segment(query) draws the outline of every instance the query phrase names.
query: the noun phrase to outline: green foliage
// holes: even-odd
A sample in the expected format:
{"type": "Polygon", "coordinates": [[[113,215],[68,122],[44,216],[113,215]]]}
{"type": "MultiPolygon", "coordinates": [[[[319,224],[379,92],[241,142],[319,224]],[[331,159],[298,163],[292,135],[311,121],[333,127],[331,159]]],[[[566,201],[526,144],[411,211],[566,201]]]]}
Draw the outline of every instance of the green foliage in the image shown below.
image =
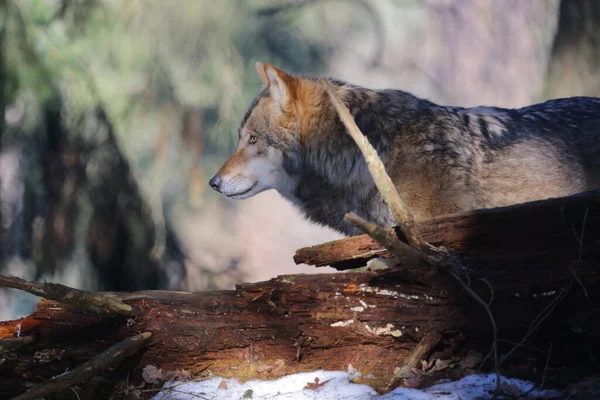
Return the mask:
{"type": "Polygon", "coordinates": [[[261,16],[258,12],[269,3],[232,0],[216,2],[206,0],[193,2],[153,0],[81,0],[67,2],[64,8],[61,1],[24,0],[9,3],[7,23],[8,47],[7,51],[9,96],[11,102],[19,92],[32,89],[41,103],[50,98],[56,86],[62,88],[66,101],[65,106],[70,114],[77,115],[92,108],[99,99],[104,103],[129,154],[142,154],[150,150],[162,125],[176,133],[179,124],[177,114],[183,107],[201,110],[205,120],[203,136],[206,153],[227,152],[234,145],[238,122],[252,97],[258,92],[260,83],[254,70],[255,60],[267,61],[295,70],[318,72],[323,68],[328,49],[316,42],[313,33],[304,32],[285,15],[261,16]]]}
{"type": "MultiPolygon", "coordinates": [[[[269,14],[260,11],[281,3],[264,0],[185,1],[143,0],[8,0],[4,11],[6,77],[5,81],[6,103],[11,105],[17,98],[26,100],[24,123],[4,136],[39,135],[42,128],[41,111],[60,96],[61,112],[71,139],[77,136],[89,145],[100,144],[106,137],[94,128],[81,125],[82,118],[101,103],[107,112],[120,147],[150,199],[160,199],[167,185],[176,186],[176,192],[187,191],[190,183],[188,176],[192,168],[213,171],[235,145],[240,121],[252,99],[259,92],[261,83],[254,68],[255,61],[269,62],[290,70],[311,73],[322,73],[329,56],[329,48],[324,44],[325,30],[314,22],[301,21],[305,14],[301,8],[288,12],[269,14]],[[198,146],[190,150],[182,140],[183,113],[191,110],[202,119],[200,127],[193,132],[198,146]],[[166,157],[162,164],[156,160],[166,157]]],[[[200,189],[194,196],[215,194],[200,189]]],[[[194,179],[204,179],[195,172],[194,179]]]]}

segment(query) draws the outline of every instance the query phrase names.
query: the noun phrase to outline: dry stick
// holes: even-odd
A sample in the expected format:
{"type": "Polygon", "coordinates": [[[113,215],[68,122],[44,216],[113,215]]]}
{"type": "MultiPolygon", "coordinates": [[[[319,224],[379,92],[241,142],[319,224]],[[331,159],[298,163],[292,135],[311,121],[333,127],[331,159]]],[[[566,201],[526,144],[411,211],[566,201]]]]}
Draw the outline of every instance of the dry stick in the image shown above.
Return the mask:
{"type": "Polygon", "coordinates": [[[359,129],[348,109],[335,94],[331,85],[326,79],[321,79],[321,83],[327,93],[339,116],[349,133],[356,143],[365,158],[369,171],[376,185],[384,200],[390,209],[400,229],[412,246],[421,247],[425,243],[417,230],[413,227],[414,219],[409,210],[400,197],[396,188],[386,171],[382,161],[378,156],[376,151],[359,129]]]}
{"type": "Polygon", "coordinates": [[[430,353],[433,348],[442,340],[442,336],[440,332],[436,331],[433,331],[424,336],[412,352],[406,361],[404,365],[409,368],[416,368],[423,357],[430,353]]]}
{"type": "Polygon", "coordinates": [[[121,360],[134,354],[149,340],[152,335],[150,332],[145,332],[122,341],[114,345],[102,353],[80,366],[71,371],[57,376],[51,379],[47,382],[37,386],[12,399],[14,400],[28,400],[39,399],[70,387],[101,373],[108,367],[117,365],[121,360]]]}
{"type": "Polygon", "coordinates": [[[442,334],[437,331],[431,331],[421,339],[417,346],[412,351],[405,363],[395,375],[387,386],[387,390],[393,389],[393,385],[401,379],[405,372],[418,367],[420,361],[429,354],[442,339],[442,334]]]}
{"type": "Polygon", "coordinates": [[[8,287],[22,290],[44,298],[74,305],[81,309],[88,310],[98,313],[105,314],[113,314],[128,315],[132,312],[132,307],[118,300],[98,293],[92,293],[68,287],[60,284],[52,283],[43,283],[28,282],[22,279],[14,277],[8,277],[0,275],[0,287],[8,287]]]}
{"type": "Polygon", "coordinates": [[[551,339],[545,366],[541,383],[540,388],[540,390],[542,390],[544,386],[547,372],[549,364],[551,354],[553,345],[553,339],[552,341],[551,339]]]}
{"type": "Polygon", "coordinates": [[[425,260],[419,251],[399,240],[395,234],[367,221],[353,213],[347,213],[344,219],[370,236],[374,240],[383,246],[398,258],[401,264],[406,265],[412,265],[417,266],[424,263],[425,260]]]}

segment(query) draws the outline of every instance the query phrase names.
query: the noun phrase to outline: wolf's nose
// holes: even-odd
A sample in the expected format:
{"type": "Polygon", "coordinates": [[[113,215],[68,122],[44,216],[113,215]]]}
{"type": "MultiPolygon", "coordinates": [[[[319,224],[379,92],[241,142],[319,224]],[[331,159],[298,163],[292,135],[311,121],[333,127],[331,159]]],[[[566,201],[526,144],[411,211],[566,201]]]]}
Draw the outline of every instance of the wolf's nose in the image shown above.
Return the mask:
{"type": "Polygon", "coordinates": [[[219,191],[220,186],[222,182],[221,178],[217,175],[215,175],[209,182],[209,184],[214,190],[219,191]]]}

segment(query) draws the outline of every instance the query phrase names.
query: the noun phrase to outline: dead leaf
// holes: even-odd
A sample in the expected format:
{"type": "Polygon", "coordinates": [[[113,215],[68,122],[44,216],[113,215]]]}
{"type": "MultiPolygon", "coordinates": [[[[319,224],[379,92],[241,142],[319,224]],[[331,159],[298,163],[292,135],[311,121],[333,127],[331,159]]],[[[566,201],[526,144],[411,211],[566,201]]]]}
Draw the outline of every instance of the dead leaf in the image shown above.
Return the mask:
{"type": "Polygon", "coordinates": [[[228,387],[226,381],[224,380],[222,380],[219,385],[218,388],[219,389],[227,390],[228,387]]]}
{"type": "Polygon", "coordinates": [[[450,364],[452,360],[448,359],[446,360],[436,359],[433,369],[429,372],[434,372],[441,371],[447,368],[450,364]]]}
{"type": "Polygon", "coordinates": [[[321,383],[319,383],[319,378],[317,377],[315,377],[314,383],[310,382],[309,381],[303,389],[315,390],[323,386],[328,382],[331,380],[331,379],[324,381],[321,383]]]}
{"type": "Polygon", "coordinates": [[[148,383],[156,384],[162,381],[177,381],[186,380],[191,378],[191,372],[183,370],[169,371],[164,371],[152,365],[147,365],[142,372],[142,376],[144,380],[148,383]]]}
{"type": "Polygon", "coordinates": [[[421,368],[423,371],[427,371],[432,368],[433,362],[433,361],[421,360],[421,368]]]}
{"type": "Polygon", "coordinates": [[[148,383],[156,384],[160,382],[161,380],[162,375],[162,371],[156,367],[152,365],[148,365],[143,369],[142,374],[142,378],[148,383]]]}

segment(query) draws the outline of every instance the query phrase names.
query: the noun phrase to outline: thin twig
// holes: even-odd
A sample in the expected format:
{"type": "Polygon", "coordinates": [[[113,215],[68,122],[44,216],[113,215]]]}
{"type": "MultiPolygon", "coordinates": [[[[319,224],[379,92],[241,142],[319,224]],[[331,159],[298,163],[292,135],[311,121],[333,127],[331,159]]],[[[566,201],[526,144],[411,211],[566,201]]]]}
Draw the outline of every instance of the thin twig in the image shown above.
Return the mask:
{"type": "Polygon", "coordinates": [[[76,396],[78,400],[81,400],[79,395],[77,391],[76,392],[75,388],[71,387],[70,389],[73,391],[76,396]]]}
{"type": "Polygon", "coordinates": [[[487,285],[490,290],[490,298],[488,302],[487,301],[488,306],[492,304],[493,302],[495,293],[493,288],[491,284],[485,279],[481,278],[478,279],[483,282],[487,285]]]}
{"type": "Polygon", "coordinates": [[[548,367],[549,366],[549,362],[551,355],[553,344],[553,339],[552,341],[551,339],[549,348],[545,366],[543,375],[540,387],[540,390],[542,390],[544,386],[545,381],[548,367]]]}
{"type": "Polygon", "coordinates": [[[500,385],[500,376],[499,367],[500,365],[498,357],[498,348],[497,327],[495,319],[488,304],[476,293],[464,281],[455,270],[459,267],[461,269],[465,269],[460,264],[456,265],[457,262],[447,266],[450,273],[458,282],[467,293],[477,302],[482,306],[488,315],[492,326],[493,338],[493,342],[491,350],[494,362],[494,369],[496,377],[496,391],[498,392],[500,385]]]}
{"type": "Polygon", "coordinates": [[[114,345],[102,353],[80,366],[71,371],[57,376],[51,379],[47,382],[37,386],[14,398],[13,400],[32,400],[42,398],[70,387],[82,381],[95,376],[101,373],[108,367],[116,365],[125,358],[134,354],[149,340],[152,335],[149,331],[124,340],[114,345]]]}
{"type": "Polygon", "coordinates": [[[393,182],[387,173],[384,165],[367,138],[363,135],[347,107],[345,105],[334,92],[331,84],[325,79],[321,79],[321,84],[328,95],[346,129],[357,145],[365,158],[369,171],[379,191],[389,208],[390,208],[399,228],[412,246],[420,247],[425,244],[421,236],[414,226],[414,219],[408,208],[401,198],[393,182]]]}
{"type": "Polygon", "coordinates": [[[44,298],[64,303],[71,304],[81,309],[88,310],[98,313],[105,314],[110,314],[129,315],[133,309],[130,306],[117,299],[112,298],[99,293],[94,293],[72,288],[56,283],[43,283],[29,282],[16,277],[7,277],[0,274],[0,287],[5,287],[19,289],[44,298]]]}
{"type": "Polygon", "coordinates": [[[581,234],[578,240],[579,242],[579,250],[578,259],[576,263],[578,267],[572,267],[573,274],[575,281],[579,284],[583,291],[586,298],[590,297],[589,296],[587,290],[583,284],[577,273],[582,262],[583,246],[584,236],[587,219],[588,211],[588,207],[586,207],[583,220],[581,234]]]}

